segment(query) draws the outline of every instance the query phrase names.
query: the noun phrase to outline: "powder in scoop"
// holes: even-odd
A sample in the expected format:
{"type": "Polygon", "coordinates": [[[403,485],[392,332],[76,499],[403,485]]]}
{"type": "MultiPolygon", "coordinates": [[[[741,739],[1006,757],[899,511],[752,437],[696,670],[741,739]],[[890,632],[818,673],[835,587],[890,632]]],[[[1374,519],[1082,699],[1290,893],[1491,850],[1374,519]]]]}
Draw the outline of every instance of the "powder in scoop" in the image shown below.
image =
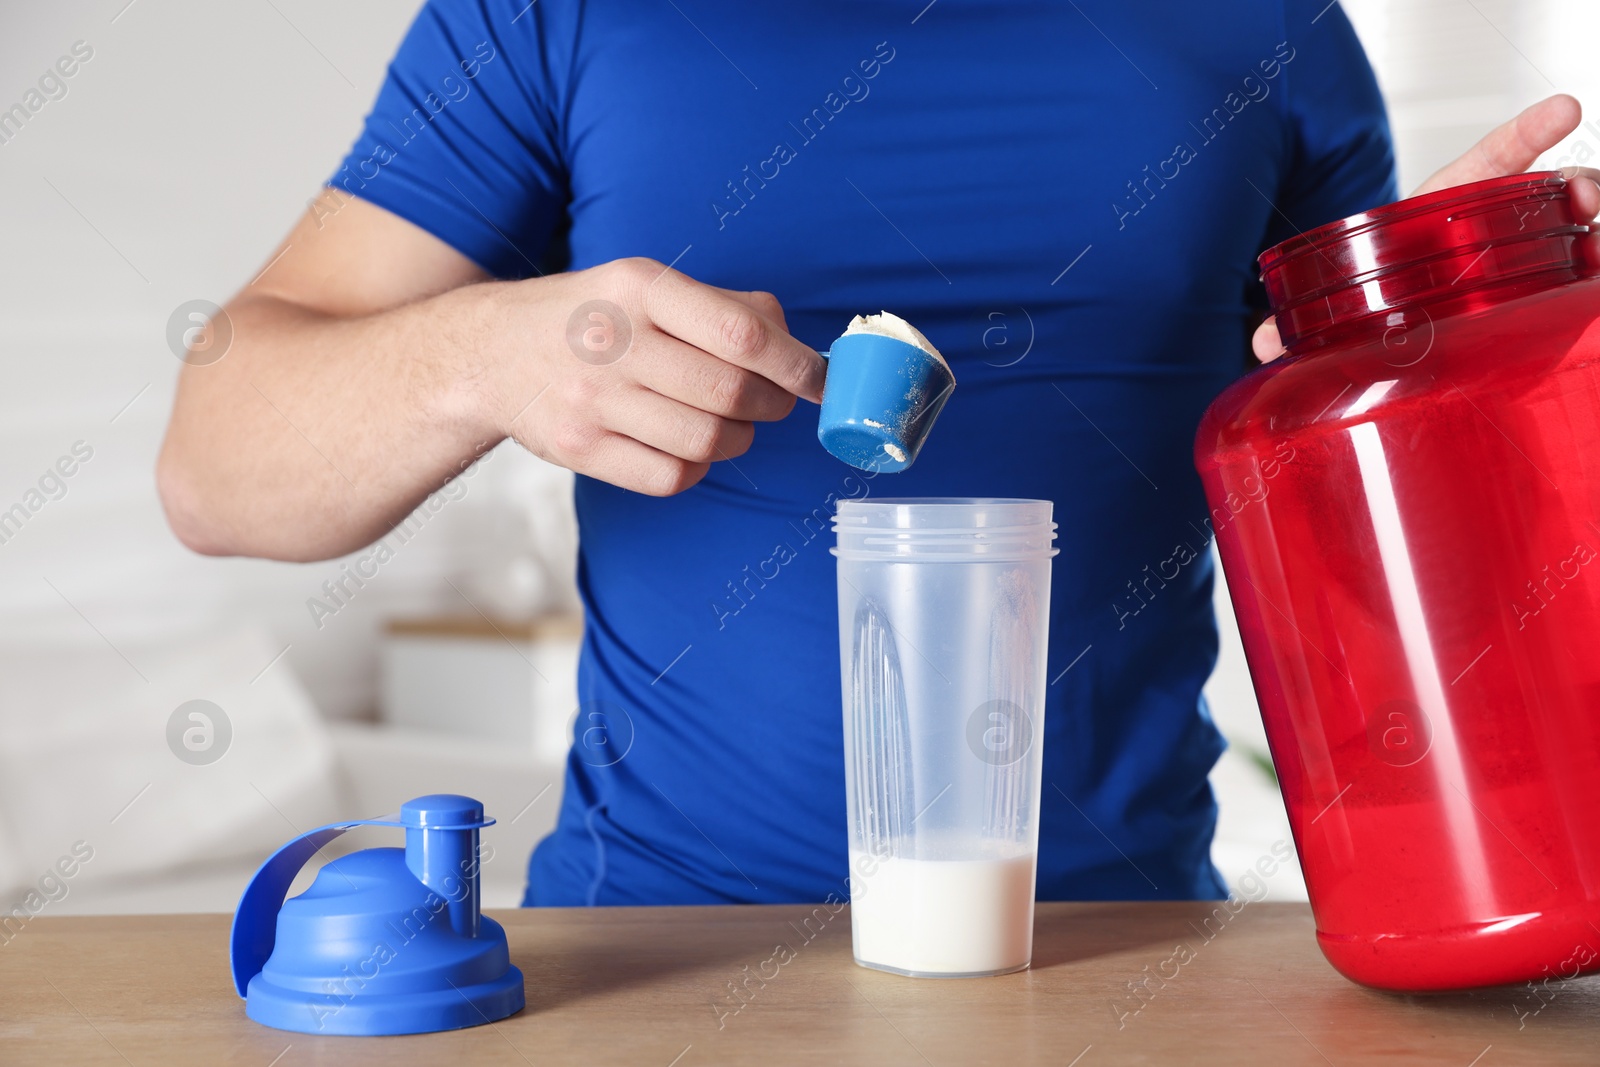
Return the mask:
{"type": "Polygon", "coordinates": [[[924,351],[943,364],[947,364],[943,357],[921,332],[905,320],[894,314],[885,311],[874,315],[857,315],[846,328],[845,335],[858,334],[873,334],[893,338],[912,345],[924,351]]]}

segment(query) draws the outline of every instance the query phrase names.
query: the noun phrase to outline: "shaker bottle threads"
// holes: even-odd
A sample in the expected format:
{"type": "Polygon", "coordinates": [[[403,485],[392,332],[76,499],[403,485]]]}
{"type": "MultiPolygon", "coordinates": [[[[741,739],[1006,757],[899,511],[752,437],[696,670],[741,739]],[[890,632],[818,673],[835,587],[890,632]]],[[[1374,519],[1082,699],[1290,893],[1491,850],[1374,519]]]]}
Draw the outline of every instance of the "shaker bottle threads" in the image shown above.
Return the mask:
{"type": "Polygon", "coordinates": [[[854,955],[861,965],[914,976],[972,976],[1017,971],[1031,960],[1050,570],[1055,528],[1051,502],[995,499],[842,501],[836,518],[841,658],[854,955]]]}

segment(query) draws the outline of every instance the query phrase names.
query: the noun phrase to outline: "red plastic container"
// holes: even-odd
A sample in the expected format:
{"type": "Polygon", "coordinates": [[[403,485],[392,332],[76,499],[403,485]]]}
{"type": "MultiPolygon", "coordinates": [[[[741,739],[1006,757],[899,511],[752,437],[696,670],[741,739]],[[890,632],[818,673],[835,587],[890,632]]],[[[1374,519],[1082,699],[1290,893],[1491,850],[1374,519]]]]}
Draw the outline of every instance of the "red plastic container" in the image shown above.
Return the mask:
{"type": "Polygon", "coordinates": [[[1290,356],[1247,375],[1212,404],[1199,430],[1195,452],[1325,955],[1345,976],[1372,987],[1434,991],[1575,974],[1600,968],[1600,246],[1573,214],[1566,183],[1553,173],[1486,181],[1399,202],[1322,227],[1268,250],[1260,266],[1290,356]]]}

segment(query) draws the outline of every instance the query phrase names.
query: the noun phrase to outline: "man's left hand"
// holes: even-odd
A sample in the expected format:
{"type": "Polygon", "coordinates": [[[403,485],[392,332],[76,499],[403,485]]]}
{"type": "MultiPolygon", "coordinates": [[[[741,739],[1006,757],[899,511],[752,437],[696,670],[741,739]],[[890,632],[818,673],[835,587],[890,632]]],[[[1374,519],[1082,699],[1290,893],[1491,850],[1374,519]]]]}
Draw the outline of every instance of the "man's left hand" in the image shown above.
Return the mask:
{"type": "MultiPolygon", "coordinates": [[[[1462,156],[1435,173],[1411,195],[1419,195],[1459,185],[1523,172],[1539,157],[1576,129],[1582,118],[1581,104],[1572,96],[1560,94],[1541,101],[1490,132],[1462,156]]],[[[1561,172],[1569,179],[1569,191],[1576,215],[1584,221],[1593,221],[1600,212],[1600,169],[1569,168],[1561,172]]],[[[1256,329],[1251,345],[1257,358],[1263,362],[1274,360],[1285,353],[1274,319],[1269,317],[1256,329]]]]}

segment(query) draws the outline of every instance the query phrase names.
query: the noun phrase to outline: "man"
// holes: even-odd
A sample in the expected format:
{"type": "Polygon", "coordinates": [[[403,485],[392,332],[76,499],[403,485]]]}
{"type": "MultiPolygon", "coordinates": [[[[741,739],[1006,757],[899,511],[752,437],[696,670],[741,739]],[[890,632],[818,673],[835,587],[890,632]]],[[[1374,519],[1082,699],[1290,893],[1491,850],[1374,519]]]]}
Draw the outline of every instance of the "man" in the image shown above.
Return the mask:
{"type": "MultiPolygon", "coordinates": [[[[159,475],[175,531],[195,550],[311,561],[373,542],[475,453],[506,438],[575,471],[586,629],[579,695],[608,743],[574,748],[558,826],[530,861],[528,905],[811,900],[843,895],[847,870],[834,583],[826,522],[838,499],[865,496],[1012,496],[1053,499],[1060,528],[1052,607],[1038,885],[1040,898],[1216,897],[1225,889],[1208,856],[1216,811],[1206,777],[1223,746],[1199,695],[1217,655],[1204,503],[1189,453],[1202,408],[1240,372],[1257,300],[1253,257],[1277,239],[1396,197],[1390,141],[1377,86],[1341,9],[1303,2],[1024,5],[972,0],[750,6],[727,1],[434,0],[410,30],[357,144],[264,273],[227,306],[236,340],[223,361],[185,368],[159,475]],[[854,314],[886,309],[910,319],[949,357],[960,384],[914,469],[877,478],[839,465],[814,440],[825,348],[854,314]]],[[[1577,124],[1576,102],[1556,97],[1497,131],[1432,185],[1520,170],[1577,124]]],[[[1276,354],[1270,326],[1256,337],[1263,357],[1276,354]]]]}

